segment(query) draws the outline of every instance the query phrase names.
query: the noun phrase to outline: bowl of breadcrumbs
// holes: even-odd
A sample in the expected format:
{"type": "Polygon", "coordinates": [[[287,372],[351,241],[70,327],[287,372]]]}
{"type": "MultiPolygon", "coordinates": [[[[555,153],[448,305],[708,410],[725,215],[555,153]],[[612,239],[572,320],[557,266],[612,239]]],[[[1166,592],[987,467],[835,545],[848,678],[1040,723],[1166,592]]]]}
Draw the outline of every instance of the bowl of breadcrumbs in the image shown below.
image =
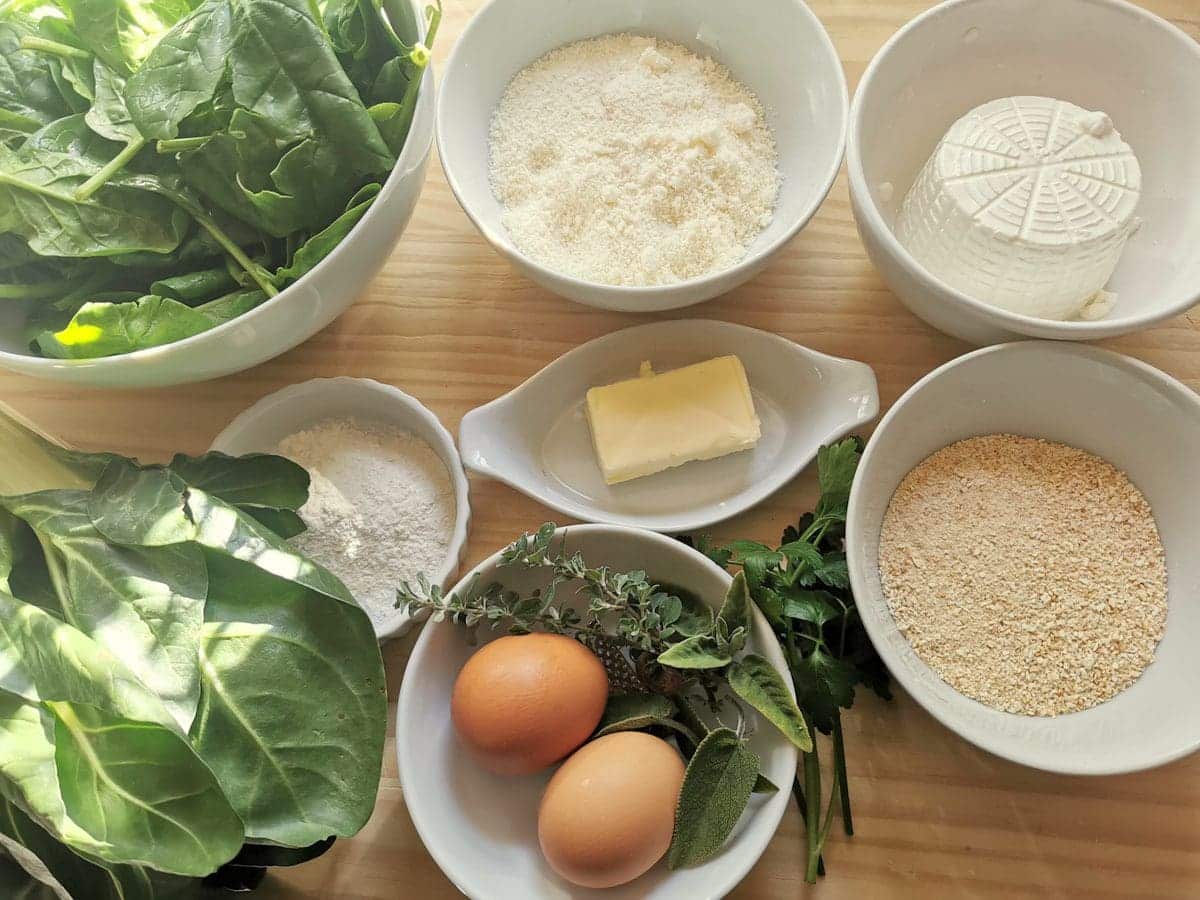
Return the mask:
{"type": "Polygon", "coordinates": [[[1102,349],[1049,342],[1022,342],[977,350],[936,370],[910,389],[884,418],[864,453],[853,488],[847,531],[847,551],[855,597],[873,642],[903,688],[942,723],[985,750],[1026,765],[1071,774],[1110,774],[1157,766],[1200,748],[1200,567],[1195,549],[1200,482],[1193,472],[1200,455],[1200,396],[1144,363],[1102,349]]]}

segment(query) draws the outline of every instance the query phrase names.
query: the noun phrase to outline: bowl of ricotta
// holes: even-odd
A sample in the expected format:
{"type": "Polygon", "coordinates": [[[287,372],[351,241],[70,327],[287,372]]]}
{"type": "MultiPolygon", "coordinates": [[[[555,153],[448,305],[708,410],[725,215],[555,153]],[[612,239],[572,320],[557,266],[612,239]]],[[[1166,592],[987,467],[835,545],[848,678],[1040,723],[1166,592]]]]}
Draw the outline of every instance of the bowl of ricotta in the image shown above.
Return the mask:
{"type": "Polygon", "coordinates": [[[633,0],[564,4],[552,0],[492,0],[469,22],[448,61],[439,92],[446,111],[435,124],[441,162],[459,203],[487,240],[523,274],[562,297],[601,308],[645,312],[683,307],[723,294],[752,277],[809,221],[831,188],[843,155],[848,106],[845,79],[834,46],[816,16],[799,0],[759,0],[751,15],[735,4],[704,0],[684,4],[662,0],[633,0]]]}
{"type": "Polygon", "coordinates": [[[1200,45],[1177,27],[1122,0],[949,0],[910,22],[882,47],[863,76],[852,107],[847,161],[854,214],[867,252],[889,287],[915,314],[941,330],[972,343],[987,344],[1027,337],[1090,341],[1130,333],[1184,312],[1200,299],[1200,257],[1193,251],[1200,234],[1200,156],[1191,150],[1200,140],[1200,45]]]}

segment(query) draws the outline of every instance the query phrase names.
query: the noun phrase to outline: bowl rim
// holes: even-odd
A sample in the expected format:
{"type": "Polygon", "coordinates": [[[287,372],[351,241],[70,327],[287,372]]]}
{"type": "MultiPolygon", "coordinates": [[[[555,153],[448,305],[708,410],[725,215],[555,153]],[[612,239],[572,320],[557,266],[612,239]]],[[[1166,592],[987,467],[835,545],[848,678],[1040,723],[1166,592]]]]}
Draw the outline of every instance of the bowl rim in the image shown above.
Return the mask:
{"type": "MultiPolygon", "coordinates": [[[[929,271],[905,248],[881,213],[868,183],[862,157],[863,106],[865,93],[873,84],[885,60],[900,44],[932,21],[961,7],[998,2],[994,0],[946,0],[909,21],[892,35],[873,56],[858,84],[850,110],[846,155],[848,179],[858,222],[880,242],[885,250],[929,293],[946,295],[996,325],[1017,333],[1037,338],[1058,338],[1072,340],[1092,340],[1142,330],[1183,313],[1200,301],[1200,283],[1174,303],[1157,310],[1115,318],[1105,318],[1089,321],[1056,321],[1012,312],[976,299],[956,289],[929,271]]],[[[1200,73],[1200,44],[1171,22],[1127,0],[1077,0],[1094,6],[1131,15],[1154,26],[1192,55],[1200,73]]]]}
{"type": "MultiPolygon", "coordinates": [[[[421,779],[420,760],[410,758],[406,751],[406,743],[401,737],[401,730],[409,717],[409,708],[419,687],[418,680],[413,673],[429,652],[428,647],[437,629],[459,627],[450,622],[438,622],[428,618],[411,650],[398,696],[393,736],[401,790],[406,797],[411,796],[407,787],[421,779]]],[[[726,584],[732,581],[731,574],[698,551],[672,538],[653,531],[629,526],[600,524],[577,524],[557,527],[555,534],[607,534],[622,535],[631,540],[639,540],[692,558],[699,567],[721,577],[726,584]]],[[[733,865],[728,879],[712,884],[709,896],[722,897],[740,883],[761,858],[777,831],[787,809],[788,803],[779,803],[777,813],[771,813],[765,807],[756,813],[756,817],[773,816],[759,844],[742,852],[740,861],[733,865]]],[[[440,869],[466,897],[480,898],[470,892],[455,878],[459,864],[451,849],[442,846],[423,823],[421,815],[406,801],[409,817],[423,844],[440,869]]],[[[760,610],[752,604],[753,636],[763,644],[763,652],[777,669],[783,658],[777,639],[760,610]]],[[[477,563],[457,581],[456,589],[481,573],[497,567],[503,552],[503,547],[477,563]]],[[[782,738],[782,745],[791,755],[795,767],[799,752],[788,740],[782,738]]],[[[790,678],[784,678],[789,692],[795,694],[790,678]]],[[[787,788],[781,788],[781,793],[787,795],[787,788]]]]}
{"type": "MultiPolygon", "coordinates": [[[[407,139],[392,169],[384,180],[379,194],[363,216],[325,258],[293,283],[247,312],[207,330],[177,341],[113,356],[76,360],[52,358],[0,349],[0,367],[18,366],[27,372],[31,369],[50,370],[68,368],[86,368],[96,371],[110,371],[126,360],[150,361],[175,352],[183,352],[207,340],[215,340],[301,291],[322,272],[333,267],[343,254],[347,245],[370,226],[382,213],[385,198],[395,192],[401,181],[420,169],[433,144],[433,136],[431,132],[423,142],[407,139]]],[[[431,61],[425,68],[410,129],[409,137],[416,131],[416,122],[431,115],[430,105],[436,103],[433,65],[431,61]]],[[[420,39],[425,40],[427,27],[420,0],[406,0],[416,9],[420,39]]]]}
{"type": "MultiPolygon", "coordinates": [[[[815,29],[819,46],[832,67],[841,102],[836,152],[830,160],[819,190],[792,223],[772,242],[753,254],[749,252],[734,265],[675,283],[659,285],[614,285],[582,279],[550,268],[529,257],[513,243],[506,230],[489,228],[469,202],[451,163],[447,162],[443,95],[454,76],[463,69],[465,39],[477,29],[485,13],[509,0],[489,0],[471,18],[461,33],[446,63],[439,86],[434,128],[439,160],[447,182],[460,206],[480,234],[506,259],[536,272],[539,278],[565,285],[574,292],[589,291],[604,292],[627,302],[640,297],[665,298],[677,293],[715,289],[723,291],[722,284],[731,279],[751,277],[759,264],[772,257],[799,233],[820,209],[835,183],[845,156],[850,119],[850,103],[848,85],[840,55],[822,21],[803,0],[787,0],[815,29]]],[[[653,35],[650,31],[631,25],[625,32],[653,35]]],[[[647,312],[668,310],[675,307],[655,307],[647,312]]],[[[548,47],[541,56],[557,48],[548,47]]]]}
{"type": "MultiPolygon", "coordinates": [[[[436,440],[426,442],[446,466],[455,496],[455,521],[448,544],[445,558],[432,581],[444,589],[460,568],[466,551],[471,515],[468,482],[460,455],[452,435],[432,411],[413,396],[392,385],[370,378],[338,376],[306,380],[267,394],[235,416],[212,441],[211,448],[220,451],[220,445],[237,440],[255,427],[258,422],[281,408],[304,403],[316,393],[349,389],[371,395],[406,411],[429,427],[436,440]]],[[[405,632],[416,619],[398,610],[374,628],[378,641],[382,643],[405,632]]],[[[326,417],[312,419],[313,424],[326,417]]],[[[260,451],[248,452],[270,452],[270,447],[260,451]]]]}
{"type": "MultiPolygon", "coordinates": [[[[957,367],[972,364],[985,355],[1015,353],[1031,349],[1087,357],[1159,386],[1190,407],[1200,418],[1200,395],[1174,377],[1139,359],[1088,344],[1045,340],[1019,340],[979,348],[948,361],[927,374],[901,395],[880,421],[864,450],[852,486],[848,509],[846,550],[852,590],[857,599],[872,595],[871,612],[861,616],[871,641],[893,677],[910,697],[938,722],[964,740],[998,757],[1039,770],[1066,775],[1098,776],[1123,774],[1155,768],[1185,757],[1200,749],[1200,735],[1189,744],[1127,764],[1112,764],[1107,757],[1096,763],[1048,765],[1034,753],[1004,745],[990,735],[968,736],[959,729],[957,718],[935,704],[926,703],[926,688],[901,664],[881,631],[883,619],[892,617],[885,595],[868,591],[859,572],[878,567],[878,560],[867,560],[858,537],[862,485],[868,478],[877,445],[876,436],[884,432],[907,404],[931,383],[957,367]],[[882,612],[875,613],[882,603],[882,612]]],[[[1028,718],[1017,714],[1004,713],[1016,719],[1028,718]]]]}

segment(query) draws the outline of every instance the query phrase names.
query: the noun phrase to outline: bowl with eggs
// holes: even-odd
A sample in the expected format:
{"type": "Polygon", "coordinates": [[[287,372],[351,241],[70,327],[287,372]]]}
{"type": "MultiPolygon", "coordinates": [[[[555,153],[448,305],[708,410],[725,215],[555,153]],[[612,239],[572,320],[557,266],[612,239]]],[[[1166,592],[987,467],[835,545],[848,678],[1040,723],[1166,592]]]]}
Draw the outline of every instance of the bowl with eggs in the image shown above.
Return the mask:
{"type": "Polygon", "coordinates": [[[1192,473],[1200,444],[1200,399],[1194,391],[1143,362],[1082,343],[1024,341],[978,349],[931,372],[896,402],[869,441],[853,482],[846,535],[849,575],[863,622],[884,663],[906,692],[944,725],[988,752],[1038,769],[1074,775],[1116,774],[1158,766],[1200,749],[1200,655],[1200,606],[1193,601],[1200,568],[1194,548],[1200,484],[1192,473]]]}
{"type": "Polygon", "coordinates": [[[411,584],[400,587],[401,602],[433,613],[412,650],[397,706],[396,747],[406,806],[426,847],[450,880],[467,896],[489,900],[564,897],[654,898],[722,897],[742,879],[762,854],[783,816],[796,768],[798,734],[759,713],[761,702],[749,703],[734,669],[773,686],[778,701],[794,710],[790,681],[779,644],[745,592],[745,584],[690,547],[663,535],[624,526],[584,525],[558,529],[548,525],[487,559],[446,595],[411,584]],[[697,636],[673,646],[672,667],[652,661],[667,634],[697,636]],[[711,640],[702,622],[728,624],[733,646],[711,640]],[[715,687],[718,710],[705,697],[705,685],[715,687]],[[630,595],[640,598],[623,613],[614,611],[630,595]],[[715,814],[732,797],[740,802],[715,814]],[[723,802],[708,802],[715,790],[723,802]]]}
{"type": "Polygon", "coordinates": [[[1191,188],[1200,178],[1200,97],[1200,44],[1173,24],[1122,0],[950,0],[917,17],[888,41],[867,68],[852,105],[847,158],[853,212],[870,258],[895,295],[928,324],[966,341],[983,345],[1027,337],[1092,341],[1134,332],[1184,312],[1200,299],[1200,259],[1193,250],[1200,235],[1200,196],[1191,188]]]}
{"type": "Polygon", "coordinates": [[[441,162],[456,198],[483,236],[524,275],[553,292],[576,302],[614,310],[645,312],[684,307],[723,294],[752,277],[810,220],[830,190],[842,160],[848,108],[846,81],[835,48],[820,22],[802,0],[759,0],[752,11],[716,0],[632,0],[563,4],[554,0],[492,0],[468,23],[446,65],[440,88],[436,132],[441,162]]]}

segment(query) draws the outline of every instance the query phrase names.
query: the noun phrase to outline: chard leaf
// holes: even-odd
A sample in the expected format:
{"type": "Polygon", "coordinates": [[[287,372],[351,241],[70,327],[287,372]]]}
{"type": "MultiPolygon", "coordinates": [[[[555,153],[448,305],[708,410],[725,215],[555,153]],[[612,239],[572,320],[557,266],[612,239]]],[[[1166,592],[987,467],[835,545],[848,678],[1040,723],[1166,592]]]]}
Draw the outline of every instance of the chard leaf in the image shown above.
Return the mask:
{"type": "Polygon", "coordinates": [[[366,823],[374,806],[386,723],[386,689],[377,648],[370,620],[358,606],[341,603],[222,553],[208,552],[211,586],[201,649],[204,686],[201,703],[191,735],[194,745],[225,787],[251,839],[302,847],[329,836],[354,834],[366,823]]]}
{"type": "Polygon", "coordinates": [[[763,657],[756,654],[747,654],[730,665],[728,676],[730,688],[772,724],[799,749],[805,752],[812,751],[812,739],[803,716],[785,682],[771,663],[763,657]]]}
{"type": "Polygon", "coordinates": [[[201,762],[165,707],[118,659],[84,634],[35,607],[0,592],[0,656],[9,666],[0,678],[0,791],[66,845],[110,862],[146,865],[168,872],[195,877],[206,875],[234,856],[243,841],[243,828],[209,769],[201,762]]]}
{"type": "Polygon", "coordinates": [[[184,731],[190,726],[199,697],[199,665],[197,649],[208,582],[203,557],[198,547],[185,545],[146,548],[111,546],[94,526],[88,512],[88,492],[79,491],[52,491],[3,500],[9,511],[29,524],[45,547],[65,620],[119,657],[160,699],[184,731]]]}
{"type": "Polygon", "coordinates": [[[73,900],[60,885],[48,883],[32,874],[27,866],[23,866],[18,860],[17,856],[23,848],[11,845],[0,836],[0,895],[13,900],[73,900]]]}
{"type": "Polygon", "coordinates": [[[167,253],[180,244],[187,226],[187,217],[164,200],[147,192],[110,188],[85,201],[75,200],[74,191],[96,171],[89,162],[63,154],[44,151],[34,154],[15,153],[0,145],[0,231],[10,232],[26,240],[33,251],[44,256],[79,257],[109,256],[139,249],[167,253]]]}
{"type": "Polygon", "coordinates": [[[229,504],[240,507],[263,507],[297,511],[307,502],[310,477],[304,468],[282,456],[260,453],[235,457],[213,451],[198,457],[177,454],[171,461],[168,468],[180,476],[188,486],[202,490],[229,504]]]}
{"type": "Polygon", "coordinates": [[[719,728],[709,733],[700,744],[688,765],[676,812],[674,835],[666,858],[671,869],[697,865],[712,857],[720,850],[745,809],[758,778],[760,760],[731,729],[719,728]]]}
{"type": "Polygon", "coordinates": [[[69,897],[93,900],[156,900],[155,881],[163,881],[163,876],[153,875],[143,867],[112,864],[78,854],[54,838],[13,803],[0,799],[0,834],[21,846],[36,859],[37,864],[65,889],[69,897]]]}

